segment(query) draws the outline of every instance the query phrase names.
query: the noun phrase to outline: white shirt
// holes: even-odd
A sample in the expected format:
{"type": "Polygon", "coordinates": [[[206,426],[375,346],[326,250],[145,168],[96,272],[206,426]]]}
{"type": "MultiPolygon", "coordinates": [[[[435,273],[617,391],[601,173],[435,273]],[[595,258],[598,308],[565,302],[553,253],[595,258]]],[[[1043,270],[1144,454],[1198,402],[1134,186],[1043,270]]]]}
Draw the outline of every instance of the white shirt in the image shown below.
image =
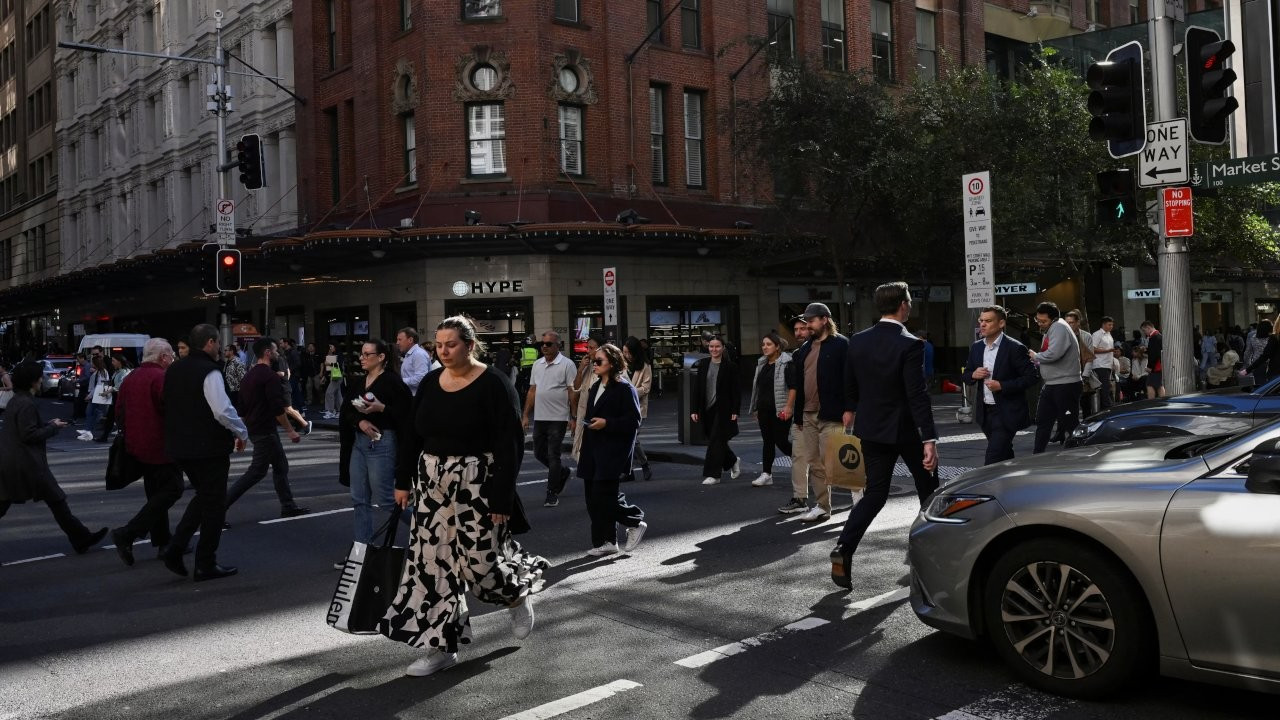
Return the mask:
{"type": "Polygon", "coordinates": [[[570,413],[568,392],[576,377],[576,366],[562,353],[558,353],[550,363],[545,357],[538,359],[532,367],[530,385],[535,388],[534,406],[533,421],[558,421],[567,422],[570,418],[570,413]]]}
{"type": "Polygon", "coordinates": [[[231,403],[226,391],[224,379],[221,372],[214,370],[207,375],[202,386],[203,394],[211,409],[215,419],[219,424],[233,433],[238,439],[247,442],[249,438],[246,426],[231,403]]]}
{"type": "Polygon", "coordinates": [[[1092,369],[1112,370],[1114,357],[1112,352],[1115,346],[1112,334],[1099,328],[1091,337],[1095,358],[1092,365],[1092,369]]]}
{"type": "Polygon", "coordinates": [[[403,356],[400,370],[402,379],[409,388],[411,395],[415,395],[422,380],[431,370],[431,361],[429,356],[423,348],[415,343],[403,356]]]}
{"type": "MultiPolygon", "coordinates": [[[[992,343],[985,343],[984,347],[983,366],[990,374],[987,379],[993,379],[994,366],[1000,345],[1004,338],[1004,333],[1001,333],[999,337],[992,343]]],[[[986,386],[985,380],[980,381],[983,392],[984,403],[989,404],[995,404],[996,400],[993,391],[986,386]]]]}

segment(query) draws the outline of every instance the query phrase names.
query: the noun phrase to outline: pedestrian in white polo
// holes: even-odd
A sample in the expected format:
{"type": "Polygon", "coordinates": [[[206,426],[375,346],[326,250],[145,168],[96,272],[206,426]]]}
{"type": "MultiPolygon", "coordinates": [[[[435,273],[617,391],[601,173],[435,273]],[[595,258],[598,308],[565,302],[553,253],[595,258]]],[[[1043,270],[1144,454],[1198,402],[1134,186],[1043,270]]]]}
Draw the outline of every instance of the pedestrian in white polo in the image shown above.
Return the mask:
{"type": "Polygon", "coordinates": [[[420,384],[423,378],[436,367],[427,352],[419,344],[419,334],[414,328],[404,327],[397,332],[395,343],[402,356],[400,368],[401,377],[409,389],[411,395],[416,396],[420,384]]]}
{"type": "Polygon", "coordinates": [[[559,352],[560,338],[557,332],[549,331],[542,335],[541,350],[542,357],[533,364],[528,392],[525,403],[522,422],[527,431],[532,416],[534,453],[537,460],[548,468],[548,486],[544,507],[558,506],[558,496],[563,490],[570,473],[563,465],[561,457],[563,439],[566,431],[573,432],[571,407],[576,369],[572,361],[559,352]]]}

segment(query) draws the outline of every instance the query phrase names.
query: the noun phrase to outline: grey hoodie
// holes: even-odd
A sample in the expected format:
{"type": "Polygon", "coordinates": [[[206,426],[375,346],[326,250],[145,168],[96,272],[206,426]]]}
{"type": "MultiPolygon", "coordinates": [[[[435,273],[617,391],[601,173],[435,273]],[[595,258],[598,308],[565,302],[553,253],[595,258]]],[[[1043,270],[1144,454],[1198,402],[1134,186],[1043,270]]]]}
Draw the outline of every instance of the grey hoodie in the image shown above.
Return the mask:
{"type": "Polygon", "coordinates": [[[1061,385],[1081,382],[1080,346],[1076,334],[1065,320],[1060,318],[1051,324],[1046,334],[1048,347],[1037,355],[1036,360],[1039,365],[1040,375],[1045,385],[1061,385]]]}

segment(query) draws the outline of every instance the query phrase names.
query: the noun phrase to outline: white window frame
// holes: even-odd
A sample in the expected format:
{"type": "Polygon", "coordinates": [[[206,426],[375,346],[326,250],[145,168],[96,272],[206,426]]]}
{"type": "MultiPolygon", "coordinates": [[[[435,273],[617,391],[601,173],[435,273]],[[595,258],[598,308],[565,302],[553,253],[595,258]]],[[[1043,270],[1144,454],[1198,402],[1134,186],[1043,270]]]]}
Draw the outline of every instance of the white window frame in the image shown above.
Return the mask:
{"type": "Polygon", "coordinates": [[[585,172],[584,145],[584,115],[583,108],[575,105],[562,104],[558,106],[559,132],[559,158],[561,171],[571,176],[582,176],[585,172]]]}
{"type": "Polygon", "coordinates": [[[690,188],[706,188],[706,157],[704,141],[704,94],[696,91],[684,91],[684,110],[683,117],[685,145],[686,186],[690,188]]]}
{"type": "Polygon", "coordinates": [[[473,177],[500,176],[506,174],[505,126],[505,106],[500,102],[492,103],[477,103],[466,106],[469,151],[468,174],[473,177]]]}
{"type": "Polygon", "coordinates": [[[650,104],[650,137],[651,183],[655,185],[666,185],[668,180],[666,127],[665,116],[668,92],[666,87],[658,86],[650,86],[649,90],[650,104]]]}
{"type": "Polygon", "coordinates": [[[407,185],[417,184],[416,144],[416,130],[415,115],[412,111],[402,115],[402,123],[406,177],[405,181],[407,185]]]}

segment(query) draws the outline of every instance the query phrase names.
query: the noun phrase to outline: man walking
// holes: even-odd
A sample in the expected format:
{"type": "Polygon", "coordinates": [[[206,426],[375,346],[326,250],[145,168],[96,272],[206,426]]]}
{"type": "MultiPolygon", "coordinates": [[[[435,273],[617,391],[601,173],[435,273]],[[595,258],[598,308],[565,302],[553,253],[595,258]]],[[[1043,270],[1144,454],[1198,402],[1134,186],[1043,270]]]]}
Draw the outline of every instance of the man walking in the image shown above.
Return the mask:
{"type": "Polygon", "coordinates": [[[988,441],[984,465],[1014,458],[1013,443],[1015,433],[1031,425],[1025,392],[1035,386],[1039,379],[1034,365],[1030,362],[1026,346],[1003,333],[1008,315],[1002,306],[994,305],[981,309],[978,328],[983,338],[972,344],[962,379],[968,385],[978,384],[980,389],[975,406],[975,417],[988,441]]]}
{"type": "Polygon", "coordinates": [[[1059,424],[1059,432],[1064,438],[1069,436],[1077,423],[1082,390],[1079,339],[1068,323],[1060,317],[1059,308],[1053,302],[1043,302],[1036,308],[1035,319],[1044,336],[1041,351],[1028,350],[1028,355],[1032,361],[1037,363],[1043,383],[1037,410],[1036,431],[1033,454],[1043,453],[1047,447],[1055,422],[1059,424]]]}
{"type": "Polygon", "coordinates": [[[165,454],[176,461],[195,489],[196,496],[190,501],[163,556],[165,567],[182,577],[188,574],[182,559],[183,551],[198,527],[201,534],[196,550],[194,580],[200,581],[230,576],[238,572],[235,567],[218,565],[216,555],[225,515],[227,485],[231,450],[242,451],[248,438],[247,429],[230,402],[216,360],[219,356],[218,329],[208,324],[199,324],[190,332],[188,356],[176,362],[164,373],[163,401],[169,421],[165,423],[165,454]]]}
{"type": "Polygon", "coordinates": [[[117,417],[125,439],[125,449],[140,466],[146,500],[145,504],[127,524],[112,531],[112,538],[119,556],[126,565],[134,565],[133,541],[148,535],[159,556],[169,546],[171,535],[168,512],[183,494],[182,474],[178,466],[165,452],[165,409],[163,393],[166,370],[175,361],[175,354],[170,344],[162,338],[151,338],[144,344],[142,362],[128,376],[117,391],[117,417]]]}
{"type": "Polygon", "coordinates": [[[286,413],[286,404],[277,375],[272,369],[272,360],[278,353],[276,345],[270,338],[259,338],[252,347],[257,361],[243,378],[241,385],[240,407],[249,438],[253,445],[253,455],[249,466],[228,492],[226,502],[228,509],[247,491],[266,476],[268,465],[272,468],[274,488],[281,505],[281,518],[296,517],[310,512],[308,508],[298,506],[294,500],[288,480],[289,466],[285,452],[276,429],[277,424],[285,429],[292,443],[298,443],[302,437],[293,427],[286,413]]]}
{"type": "Polygon", "coordinates": [[[867,483],[863,496],[852,509],[831,556],[833,582],[846,589],[852,588],[851,567],[852,556],[868,527],[886,503],[896,460],[900,457],[913,476],[921,506],[938,486],[937,469],[936,433],[924,373],[924,343],[904,327],[911,310],[911,298],[905,281],[879,285],[874,294],[874,303],[882,318],[878,323],[850,338],[845,369],[846,405],[856,410],[852,428],[861,441],[867,483]]]}
{"type": "Polygon", "coordinates": [[[1162,379],[1162,335],[1154,326],[1152,322],[1148,320],[1140,324],[1140,329],[1145,338],[1147,349],[1148,372],[1147,377],[1148,397],[1164,397],[1166,394],[1162,379]]]}
{"type": "Polygon", "coordinates": [[[551,507],[558,505],[558,496],[563,490],[569,476],[569,470],[562,465],[561,455],[566,426],[572,434],[571,421],[572,389],[577,371],[573,363],[559,352],[560,337],[553,330],[543,334],[540,348],[542,356],[533,363],[522,421],[527,431],[532,414],[534,454],[537,460],[548,468],[548,486],[544,506],[551,507]]]}
{"type": "Polygon", "coordinates": [[[808,326],[809,338],[793,355],[792,363],[798,374],[795,422],[799,429],[797,436],[803,435],[800,443],[815,496],[816,505],[800,518],[802,522],[816,522],[828,519],[831,513],[830,490],[826,481],[822,437],[824,433],[850,426],[854,419],[852,409],[847,403],[845,388],[845,369],[848,352],[848,339],[839,333],[827,306],[822,303],[810,303],[802,316],[808,326]]]}
{"type": "Polygon", "coordinates": [[[1094,332],[1091,338],[1095,359],[1092,365],[1092,370],[1100,384],[1098,395],[1100,401],[1098,410],[1105,410],[1113,405],[1113,363],[1119,352],[1115,345],[1113,333],[1115,323],[1113,318],[1109,316],[1103,316],[1098,330],[1094,332]]]}
{"type": "MultiPolygon", "coordinates": [[[[786,504],[778,508],[778,512],[785,514],[801,513],[808,511],[809,481],[809,471],[808,456],[804,442],[804,434],[797,426],[792,433],[792,464],[791,475],[793,490],[793,498],[786,504]]],[[[810,337],[808,325],[803,316],[797,316],[793,322],[793,331],[797,348],[802,347],[810,337]]],[[[794,389],[799,393],[799,385],[803,378],[796,362],[787,364],[788,373],[787,384],[788,389],[794,389]]]]}
{"type": "Polygon", "coordinates": [[[430,357],[419,344],[419,336],[416,330],[410,327],[404,327],[396,333],[395,343],[401,355],[400,371],[402,379],[409,389],[412,396],[416,396],[421,380],[433,369],[430,357]]]}

